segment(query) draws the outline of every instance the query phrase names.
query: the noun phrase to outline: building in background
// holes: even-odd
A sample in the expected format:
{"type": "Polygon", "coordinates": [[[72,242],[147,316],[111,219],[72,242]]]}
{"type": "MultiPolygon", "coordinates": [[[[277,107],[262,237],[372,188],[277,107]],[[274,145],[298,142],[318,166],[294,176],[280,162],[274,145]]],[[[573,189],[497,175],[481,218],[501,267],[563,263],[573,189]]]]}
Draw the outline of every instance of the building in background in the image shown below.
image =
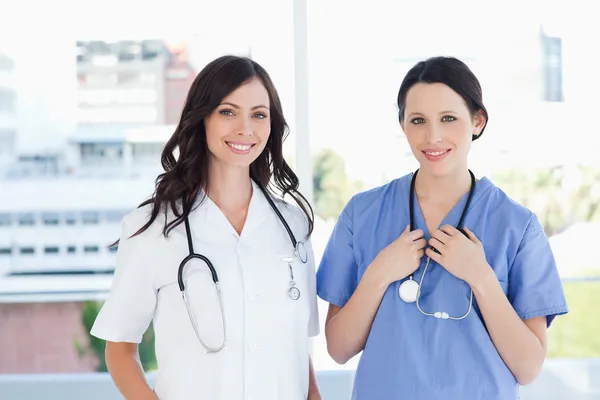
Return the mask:
{"type": "Polygon", "coordinates": [[[187,60],[187,45],[183,43],[170,43],[160,40],[147,40],[143,41],[121,41],[112,43],[100,41],[77,42],[78,124],[173,124],[177,122],[182,105],[195,74],[187,60]]]}
{"type": "Polygon", "coordinates": [[[187,44],[152,40],[108,42],[57,42],[48,40],[43,53],[57,55],[50,63],[56,67],[72,65],[70,76],[66,80],[63,69],[57,76],[57,82],[45,82],[37,86],[26,81],[29,76],[37,84],[50,77],[33,76],[41,60],[23,50],[13,59],[0,54],[0,157],[6,152],[6,161],[0,166],[0,332],[0,373],[49,373],[94,371],[98,361],[82,352],[88,338],[82,323],[82,306],[89,301],[103,300],[109,291],[115,266],[115,248],[108,248],[119,236],[122,217],[152,193],[156,176],[160,171],[160,156],[164,143],[173,132],[195,73],[187,61],[187,44]],[[52,45],[61,50],[53,53],[52,45]]]}
{"type": "Polygon", "coordinates": [[[196,72],[190,62],[190,54],[188,43],[184,42],[173,42],[165,44],[170,54],[169,62],[166,66],[165,77],[165,124],[175,125],[179,122],[181,111],[185,102],[189,90],[196,76],[196,72]]]}
{"type": "Polygon", "coordinates": [[[8,54],[4,53],[0,53],[0,169],[7,166],[11,159],[15,145],[17,126],[17,96],[15,70],[14,59],[8,54]]]}
{"type": "Polygon", "coordinates": [[[97,41],[77,42],[78,126],[70,138],[69,169],[87,175],[105,175],[109,176],[139,174],[141,168],[153,173],[158,172],[160,154],[164,143],[173,132],[176,125],[179,121],[180,113],[195,74],[187,59],[187,42],[176,43],[159,40],[109,42],[97,41]]]}

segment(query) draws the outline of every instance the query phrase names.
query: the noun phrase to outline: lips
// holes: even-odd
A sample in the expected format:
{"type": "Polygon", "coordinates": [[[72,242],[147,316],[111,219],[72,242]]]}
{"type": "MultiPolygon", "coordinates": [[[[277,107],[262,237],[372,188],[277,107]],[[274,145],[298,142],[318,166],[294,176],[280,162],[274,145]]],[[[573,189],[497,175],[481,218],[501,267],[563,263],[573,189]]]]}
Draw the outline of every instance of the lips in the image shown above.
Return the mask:
{"type": "Polygon", "coordinates": [[[241,151],[248,151],[251,147],[255,145],[254,143],[242,143],[226,142],[228,146],[236,150],[241,151]]]}
{"type": "Polygon", "coordinates": [[[426,150],[422,150],[422,152],[427,160],[431,162],[438,162],[444,159],[451,151],[451,149],[424,149],[426,150]]]}
{"type": "Polygon", "coordinates": [[[445,154],[451,150],[449,149],[426,149],[422,152],[429,156],[436,157],[438,157],[445,154]]]}

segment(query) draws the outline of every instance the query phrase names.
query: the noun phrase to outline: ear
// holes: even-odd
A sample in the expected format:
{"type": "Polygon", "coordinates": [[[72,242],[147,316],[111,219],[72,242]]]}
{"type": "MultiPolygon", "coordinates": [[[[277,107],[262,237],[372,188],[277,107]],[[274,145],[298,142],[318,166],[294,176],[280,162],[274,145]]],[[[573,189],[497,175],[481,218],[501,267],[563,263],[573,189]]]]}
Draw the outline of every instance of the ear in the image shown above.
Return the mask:
{"type": "Polygon", "coordinates": [[[400,122],[400,126],[404,134],[406,134],[405,127],[405,120],[401,120],[400,122]]]}
{"type": "Polygon", "coordinates": [[[483,130],[486,125],[487,122],[487,118],[484,112],[480,110],[480,111],[477,112],[473,118],[474,131],[473,134],[475,136],[479,136],[483,130]]]}

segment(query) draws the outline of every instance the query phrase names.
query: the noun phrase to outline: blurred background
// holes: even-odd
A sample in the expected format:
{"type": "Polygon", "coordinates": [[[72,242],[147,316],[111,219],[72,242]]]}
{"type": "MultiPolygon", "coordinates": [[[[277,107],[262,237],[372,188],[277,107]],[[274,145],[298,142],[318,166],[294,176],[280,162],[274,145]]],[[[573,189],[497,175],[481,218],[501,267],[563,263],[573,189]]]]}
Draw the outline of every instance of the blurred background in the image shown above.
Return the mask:
{"type": "MultiPolygon", "coordinates": [[[[404,1],[231,0],[226,3],[206,0],[150,3],[136,0],[68,1],[7,0],[0,4],[0,399],[120,399],[105,369],[103,344],[87,333],[110,288],[116,254],[106,247],[119,236],[121,219],[151,193],[160,167],[161,148],[174,129],[191,82],[206,63],[223,54],[248,55],[267,68],[279,92],[292,133],[285,145],[287,158],[302,180],[301,190],[312,199],[317,216],[313,243],[318,261],[338,214],[353,193],[383,184],[417,167],[397,122],[396,95],[405,73],[419,60],[436,55],[451,55],[466,61],[481,81],[490,120],[483,139],[473,145],[470,164],[477,177],[486,176],[539,216],[552,243],[571,313],[556,320],[549,331],[549,356],[539,380],[522,389],[522,399],[600,399],[600,259],[595,252],[600,228],[600,162],[596,157],[600,131],[594,119],[598,113],[600,34],[593,2],[577,1],[478,2],[466,0],[420,2],[404,1]]],[[[340,367],[327,354],[323,332],[314,342],[314,360],[325,400],[348,399],[357,358],[340,367]]],[[[139,350],[150,380],[156,366],[151,327],[139,350]]],[[[327,305],[320,303],[321,321],[325,318],[327,305]]]]}

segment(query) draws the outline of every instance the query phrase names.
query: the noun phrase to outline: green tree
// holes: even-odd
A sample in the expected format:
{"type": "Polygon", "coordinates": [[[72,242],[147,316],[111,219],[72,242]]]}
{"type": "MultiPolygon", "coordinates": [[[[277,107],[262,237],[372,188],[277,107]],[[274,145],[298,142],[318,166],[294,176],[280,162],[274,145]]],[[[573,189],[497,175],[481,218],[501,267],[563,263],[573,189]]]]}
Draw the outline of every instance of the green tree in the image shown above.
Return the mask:
{"type": "MultiPolygon", "coordinates": [[[[600,170],[584,166],[575,168],[553,168],[527,171],[517,170],[506,170],[494,175],[494,181],[514,199],[534,211],[539,217],[548,236],[552,236],[573,223],[596,220],[600,220],[600,170]]],[[[600,356],[600,337],[597,333],[600,329],[600,314],[596,306],[600,299],[600,281],[564,281],[563,285],[570,314],[556,319],[548,333],[548,358],[596,358],[600,356]]],[[[597,276],[600,272],[592,269],[581,273],[588,276],[597,276]]],[[[573,251],[586,251],[579,249],[573,249],[573,251]]]]}
{"type": "MultiPolygon", "coordinates": [[[[75,346],[80,357],[90,353],[98,359],[99,363],[97,368],[97,372],[108,372],[104,354],[105,350],[105,342],[93,336],[89,333],[98,314],[102,305],[102,302],[85,302],[82,308],[82,323],[87,334],[88,338],[88,343],[87,347],[76,341],[75,346]]],[[[155,370],[157,366],[156,360],[154,331],[151,325],[143,336],[142,341],[138,347],[140,360],[145,371],[155,370]]]]}
{"type": "Polygon", "coordinates": [[[316,213],[323,218],[337,218],[348,200],[350,187],[346,173],[344,159],[330,149],[325,149],[316,154],[313,160],[313,185],[314,201],[316,213]]]}
{"type": "Polygon", "coordinates": [[[529,208],[539,216],[547,235],[551,236],[559,232],[572,223],[600,219],[600,171],[587,167],[580,167],[574,170],[568,170],[564,168],[550,168],[526,171],[518,170],[505,170],[494,174],[494,180],[501,187],[515,200],[529,208]],[[577,184],[572,184],[575,179],[577,184]]]}

